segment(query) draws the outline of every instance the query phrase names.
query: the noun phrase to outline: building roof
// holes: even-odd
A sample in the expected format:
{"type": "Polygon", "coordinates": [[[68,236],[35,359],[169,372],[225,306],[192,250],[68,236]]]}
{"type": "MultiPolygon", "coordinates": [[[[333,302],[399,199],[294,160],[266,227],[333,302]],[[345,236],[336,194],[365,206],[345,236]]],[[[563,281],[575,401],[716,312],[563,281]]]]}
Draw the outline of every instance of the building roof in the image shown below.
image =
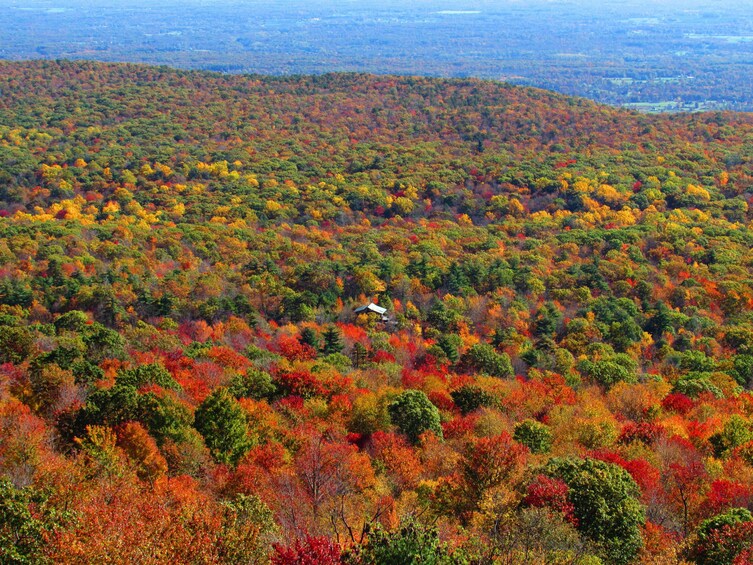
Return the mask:
{"type": "Polygon", "coordinates": [[[355,309],[355,313],[373,312],[380,315],[384,315],[387,311],[387,309],[379,306],[371,302],[367,305],[365,305],[355,309]]]}

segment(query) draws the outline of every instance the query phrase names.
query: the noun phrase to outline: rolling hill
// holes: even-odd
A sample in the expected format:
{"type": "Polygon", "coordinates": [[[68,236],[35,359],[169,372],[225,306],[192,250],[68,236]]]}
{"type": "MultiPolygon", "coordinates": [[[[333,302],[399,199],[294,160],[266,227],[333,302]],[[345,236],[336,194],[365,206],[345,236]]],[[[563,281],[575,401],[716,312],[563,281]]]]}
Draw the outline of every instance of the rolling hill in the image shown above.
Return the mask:
{"type": "Polygon", "coordinates": [[[6,519],[0,526],[0,557],[9,562],[80,562],[207,563],[385,563],[430,557],[438,563],[678,563],[746,563],[753,551],[753,216],[753,118],[750,114],[712,113],[648,116],[539,90],[486,81],[342,74],[285,77],[233,76],[127,64],[35,60],[0,64],[0,492],[6,519]],[[386,308],[388,321],[353,310],[373,301],[386,308]]]}

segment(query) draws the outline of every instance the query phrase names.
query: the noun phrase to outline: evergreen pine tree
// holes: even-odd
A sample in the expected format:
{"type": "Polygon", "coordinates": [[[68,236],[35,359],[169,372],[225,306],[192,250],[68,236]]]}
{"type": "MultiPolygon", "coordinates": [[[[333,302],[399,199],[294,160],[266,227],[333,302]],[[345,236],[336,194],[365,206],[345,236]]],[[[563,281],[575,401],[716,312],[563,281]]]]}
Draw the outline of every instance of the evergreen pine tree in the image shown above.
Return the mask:
{"type": "Polygon", "coordinates": [[[247,452],[250,446],[247,439],[248,425],[246,417],[240,405],[226,388],[218,388],[197,408],[195,415],[195,427],[202,435],[206,444],[215,460],[221,463],[234,464],[247,452]]]}
{"type": "Polygon", "coordinates": [[[322,336],[323,341],[322,352],[324,355],[328,355],[341,352],[344,346],[340,331],[334,326],[329,326],[324,332],[322,336]]]}

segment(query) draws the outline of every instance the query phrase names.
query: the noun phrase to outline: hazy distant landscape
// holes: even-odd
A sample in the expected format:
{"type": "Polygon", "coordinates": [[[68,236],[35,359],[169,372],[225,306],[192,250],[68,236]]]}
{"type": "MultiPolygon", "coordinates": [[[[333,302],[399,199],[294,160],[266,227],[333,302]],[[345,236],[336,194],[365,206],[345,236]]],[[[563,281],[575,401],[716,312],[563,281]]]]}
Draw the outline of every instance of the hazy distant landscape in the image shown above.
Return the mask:
{"type": "Polygon", "coordinates": [[[719,1],[650,3],[630,1],[614,5],[609,3],[532,1],[385,2],[328,0],[314,3],[297,0],[247,2],[217,0],[213,2],[119,2],[100,0],[0,0],[0,58],[15,60],[34,58],[60,58],[142,62],[232,73],[301,74],[342,71],[458,77],[482,77],[545,88],[648,111],[722,109],[753,110],[753,6],[719,1]]]}

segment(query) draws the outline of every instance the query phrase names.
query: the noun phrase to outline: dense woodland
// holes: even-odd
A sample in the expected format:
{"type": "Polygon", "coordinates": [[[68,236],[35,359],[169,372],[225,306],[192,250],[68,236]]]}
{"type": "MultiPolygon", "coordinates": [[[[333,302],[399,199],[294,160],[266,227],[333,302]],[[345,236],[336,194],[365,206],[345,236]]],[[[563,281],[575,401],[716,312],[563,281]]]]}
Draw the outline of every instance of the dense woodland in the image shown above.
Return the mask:
{"type": "Polygon", "coordinates": [[[230,76],[130,65],[38,61],[0,64],[0,560],[4,563],[194,563],[673,564],[744,564],[753,562],[753,395],[753,115],[725,113],[648,117],[542,91],[489,82],[344,74],[282,78],[230,76]],[[387,309],[388,322],[352,310],[372,301],[387,309]]]}

